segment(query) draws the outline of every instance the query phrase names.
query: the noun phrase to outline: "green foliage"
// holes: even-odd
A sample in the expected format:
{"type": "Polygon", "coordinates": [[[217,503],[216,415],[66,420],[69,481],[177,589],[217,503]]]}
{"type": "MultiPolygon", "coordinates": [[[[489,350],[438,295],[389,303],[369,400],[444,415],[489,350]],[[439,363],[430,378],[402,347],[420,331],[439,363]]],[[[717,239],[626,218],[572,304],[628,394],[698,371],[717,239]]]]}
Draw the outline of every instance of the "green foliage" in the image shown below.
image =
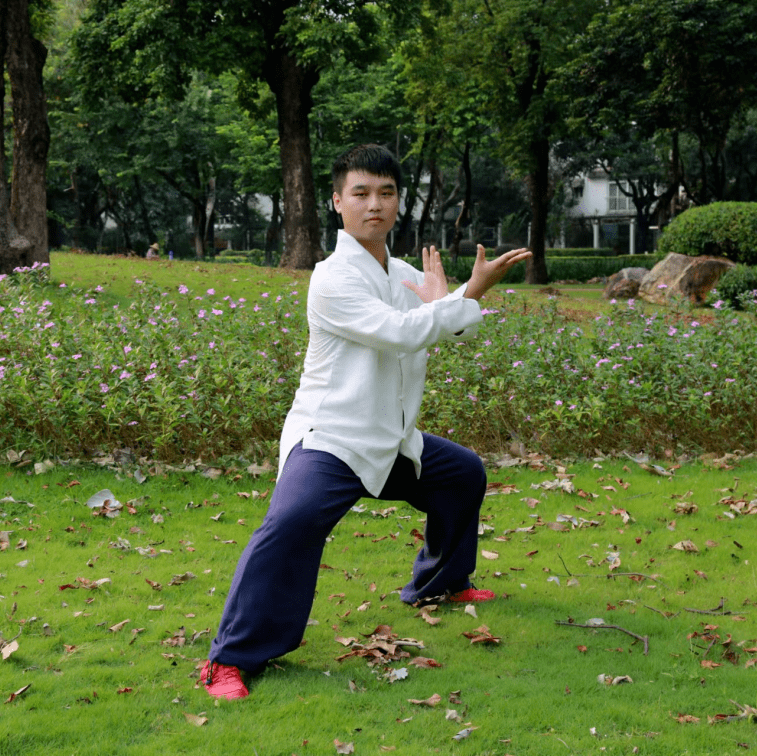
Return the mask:
{"type": "Polygon", "coordinates": [[[757,267],[740,264],[726,272],[717,283],[717,289],[710,292],[708,301],[713,302],[721,299],[735,309],[748,309],[754,312],[757,301],[757,267]]]}
{"type": "Polygon", "coordinates": [[[704,255],[722,256],[734,261],[751,265],[757,264],[757,203],[724,202],[691,208],[675,218],[665,229],[660,239],[658,247],[659,252],[666,254],[672,252],[693,256],[704,255]]]}
{"type": "MultiPolygon", "coordinates": [[[[102,287],[79,289],[46,282],[38,270],[0,280],[4,310],[0,310],[0,415],[0,449],[34,449],[37,453],[81,456],[125,446],[139,454],[173,461],[234,455],[275,455],[279,433],[298,383],[306,342],[306,281],[250,266],[204,265],[190,288],[182,282],[199,267],[192,263],[142,261],[129,289],[135,263],[94,257],[109,282],[125,269],[117,298],[102,287]]],[[[596,450],[643,449],[655,454],[667,449],[725,451],[757,444],[757,374],[757,321],[720,307],[713,318],[685,313],[650,313],[641,302],[618,305],[585,326],[561,311],[557,297],[536,305],[506,287],[488,295],[478,339],[461,344],[441,344],[432,349],[421,422],[425,430],[451,437],[482,452],[495,452],[517,439],[528,448],[549,453],[592,454],[596,450]]],[[[630,264],[640,264],[648,256],[633,256],[630,264]]],[[[621,258],[596,258],[605,264],[621,258]]]]}
{"type": "Polygon", "coordinates": [[[549,248],[545,250],[547,258],[555,258],[568,257],[572,258],[579,257],[610,257],[617,256],[617,252],[613,249],[609,248],[549,248]]]}
{"type": "MultiPolygon", "coordinates": [[[[662,3],[655,0],[631,0],[604,4],[604,9],[593,17],[586,34],[576,42],[578,61],[563,75],[564,97],[574,99],[573,110],[582,130],[600,141],[608,134],[629,134],[629,123],[639,139],[686,134],[697,143],[686,169],[687,192],[700,204],[724,199],[727,187],[722,154],[730,127],[743,109],[757,104],[757,85],[751,73],[757,63],[757,2],[753,0],[684,0],[662,3]]],[[[671,155],[670,173],[675,182],[680,179],[679,155],[671,155]]]]}
{"type": "Polygon", "coordinates": [[[584,282],[597,278],[606,278],[628,267],[642,267],[650,269],[661,259],[661,255],[622,255],[620,256],[604,256],[594,257],[580,256],[572,258],[568,257],[561,257],[547,258],[547,268],[550,281],[573,280],[584,282]]]}

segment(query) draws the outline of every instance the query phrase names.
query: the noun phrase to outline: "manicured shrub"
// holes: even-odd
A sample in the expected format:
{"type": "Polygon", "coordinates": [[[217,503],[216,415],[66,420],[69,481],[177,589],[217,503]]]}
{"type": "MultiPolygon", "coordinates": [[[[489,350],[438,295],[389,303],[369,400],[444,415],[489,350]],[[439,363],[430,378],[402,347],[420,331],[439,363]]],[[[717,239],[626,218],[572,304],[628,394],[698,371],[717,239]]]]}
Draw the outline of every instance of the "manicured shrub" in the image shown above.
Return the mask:
{"type": "Polygon", "coordinates": [[[658,250],[665,254],[673,252],[693,256],[706,255],[721,256],[740,263],[757,265],[757,203],[733,202],[721,202],[699,207],[692,208],[675,218],[664,231],[659,241],[658,250]]]}
{"type": "Polygon", "coordinates": [[[548,248],[546,251],[547,258],[568,257],[568,258],[581,257],[613,257],[617,256],[616,251],[611,248],[548,248]]]}
{"type": "Polygon", "coordinates": [[[718,282],[717,289],[712,292],[712,299],[726,302],[735,309],[751,309],[757,297],[757,268],[741,264],[725,272],[718,282]]]}

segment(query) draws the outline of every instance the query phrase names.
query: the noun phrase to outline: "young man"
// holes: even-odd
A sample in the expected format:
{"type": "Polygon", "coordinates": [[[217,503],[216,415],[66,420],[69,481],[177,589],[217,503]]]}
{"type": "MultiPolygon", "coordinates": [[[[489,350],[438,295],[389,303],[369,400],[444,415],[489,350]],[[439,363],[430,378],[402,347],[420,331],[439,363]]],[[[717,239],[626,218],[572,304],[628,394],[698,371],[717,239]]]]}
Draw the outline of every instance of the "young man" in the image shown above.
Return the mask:
{"type": "Polygon", "coordinates": [[[450,441],[420,432],[414,427],[422,397],[428,347],[442,339],[463,340],[473,335],[482,317],[477,300],[517,262],[531,255],[526,249],[512,251],[489,263],[480,244],[470,281],[449,295],[439,253],[423,249],[423,273],[389,255],[385,241],[395,222],[399,207],[400,166],[390,152],[376,145],[363,145],[346,152],[333,165],[334,205],[343,222],[334,253],[315,267],[310,283],[307,308],[310,338],[300,383],[281,435],[279,476],[267,514],[240,558],[201,680],[211,696],[232,699],[249,695],[239,671],[257,673],[271,660],[299,647],[312,605],[323,547],[332,528],[361,497],[406,501],[426,515],[425,542],[414,563],[412,578],[401,591],[400,600],[409,604],[440,595],[452,601],[480,601],[494,598],[493,592],[473,589],[469,579],[476,566],[478,519],[487,481],[483,465],[475,453],[450,441]]]}

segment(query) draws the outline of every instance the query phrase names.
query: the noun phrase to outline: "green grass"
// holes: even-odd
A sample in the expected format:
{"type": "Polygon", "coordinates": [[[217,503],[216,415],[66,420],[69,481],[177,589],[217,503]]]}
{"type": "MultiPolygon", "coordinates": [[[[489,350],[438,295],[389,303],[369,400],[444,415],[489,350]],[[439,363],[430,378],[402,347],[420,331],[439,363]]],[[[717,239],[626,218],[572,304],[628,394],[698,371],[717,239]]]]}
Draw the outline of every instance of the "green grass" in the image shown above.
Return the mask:
{"type": "Polygon", "coordinates": [[[0,664],[0,699],[30,684],[25,692],[2,706],[2,756],[92,754],[334,754],[334,740],[354,744],[355,753],[442,754],[730,754],[757,747],[754,725],[748,721],[708,724],[708,716],[739,713],[732,701],[755,706],[754,668],[745,665],[757,655],[755,552],[752,516],[727,517],[728,506],[717,503],[732,490],[747,501],[757,498],[757,461],[752,456],[728,462],[671,464],[671,477],[653,475],[628,459],[564,463],[578,494],[533,487],[556,479],[562,468],[550,460],[491,471],[490,480],[518,488],[509,494],[493,487],[482,511],[481,550],[500,554],[496,560],[480,557],[476,585],[497,591],[498,601],[476,607],[477,618],[448,605],[431,614],[442,621],[430,626],[395,593],[406,582],[415,550],[410,530],[423,527],[418,513],[401,503],[387,517],[371,514],[392,504],[365,500],[339,524],[325,550],[317,594],[303,647],[280,660],[252,682],[249,700],[215,703],[196,685],[239,553],[264,514],[274,478],[229,468],[216,480],[197,470],[141,465],[148,479],[139,485],[131,467],[60,466],[34,476],[30,465],[0,468],[0,530],[11,531],[8,548],[0,553],[0,627],[7,642],[21,630],[18,649],[0,664]],[[399,660],[388,666],[408,669],[408,678],[390,684],[362,658],[335,661],[348,650],[334,638],[368,635],[382,623],[399,636],[423,641],[425,648],[411,654],[435,658],[443,667],[423,670],[399,660]],[[103,487],[137,510],[112,519],[92,517],[84,502],[103,487]],[[585,623],[594,617],[650,640],[646,656],[641,642],[620,631],[582,629],[557,622],[585,623]],[[485,625],[501,640],[497,645],[472,644],[463,634],[485,625]],[[598,523],[594,526],[552,530],[560,513],[598,523]],[[607,687],[596,682],[598,675],[630,675],[634,684],[607,687]],[[59,588],[80,579],[112,581],[95,590],[59,588]],[[435,695],[443,701],[432,709],[407,702],[435,695]],[[699,511],[686,515],[672,511],[680,501],[696,503],[699,511]],[[690,538],[700,552],[688,553],[670,547],[690,538]],[[173,575],[196,574],[185,584],[168,586],[173,575]],[[208,717],[203,727],[190,723],[185,714],[208,717]],[[465,727],[476,727],[466,740],[451,739],[465,727]],[[128,552],[110,546],[120,538],[131,542],[128,552]],[[183,629],[185,645],[165,645],[183,629]],[[699,723],[680,724],[678,715],[698,716],[699,723]],[[620,565],[610,570],[608,552],[619,554],[620,565]],[[456,709],[462,721],[445,720],[447,709],[456,709]],[[156,549],[156,556],[140,556],[136,547],[156,549]],[[724,599],[720,614],[691,612],[716,608],[724,599]],[[703,659],[723,666],[703,668],[703,659]],[[108,629],[128,619],[122,630],[108,629]],[[533,532],[513,532],[534,525],[533,532]]]}

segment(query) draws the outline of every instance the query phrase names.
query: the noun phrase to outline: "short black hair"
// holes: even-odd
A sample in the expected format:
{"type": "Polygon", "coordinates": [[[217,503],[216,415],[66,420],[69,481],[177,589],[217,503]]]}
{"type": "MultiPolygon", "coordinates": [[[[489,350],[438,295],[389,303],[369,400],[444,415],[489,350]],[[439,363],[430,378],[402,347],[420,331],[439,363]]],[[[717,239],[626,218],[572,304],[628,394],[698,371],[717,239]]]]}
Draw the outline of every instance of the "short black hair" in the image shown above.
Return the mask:
{"type": "Polygon", "coordinates": [[[332,167],[332,178],[333,190],[337,193],[341,193],[347,173],[352,170],[365,172],[378,176],[384,176],[393,178],[398,190],[401,188],[402,178],[401,166],[396,158],[388,149],[376,144],[363,144],[351,148],[336,159],[332,167]]]}

